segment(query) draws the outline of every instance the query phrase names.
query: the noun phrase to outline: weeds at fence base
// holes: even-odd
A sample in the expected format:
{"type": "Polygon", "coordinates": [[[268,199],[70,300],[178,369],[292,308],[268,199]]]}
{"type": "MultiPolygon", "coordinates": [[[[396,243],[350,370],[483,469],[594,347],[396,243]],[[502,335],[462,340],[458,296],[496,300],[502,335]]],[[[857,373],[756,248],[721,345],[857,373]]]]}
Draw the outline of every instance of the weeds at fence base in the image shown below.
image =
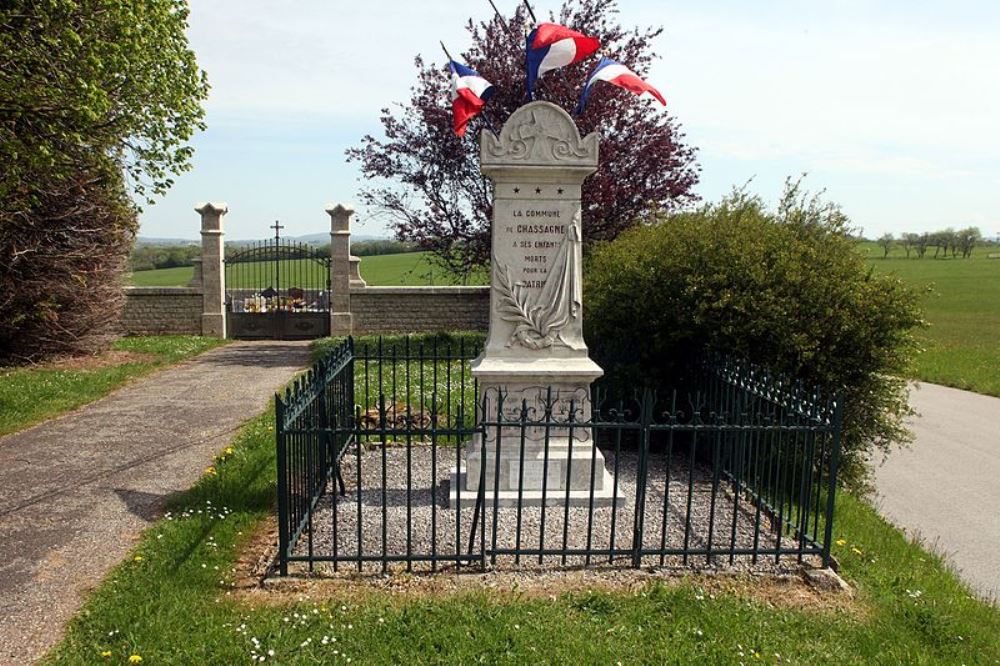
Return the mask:
{"type": "Polygon", "coordinates": [[[847,612],[862,618],[867,612],[852,592],[822,588],[810,583],[807,575],[821,564],[815,556],[800,565],[791,562],[783,573],[752,573],[682,567],[670,568],[586,568],[545,570],[463,571],[459,576],[450,571],[419,575],[395,570],[384,576],[358,575],[327,576],[316,572],[310,574],[305,566],[285,577],[268,575],[276,554],[275,543],[278,528],[274,519],[268,519],[247,543],[238,561],[236,574],[235,601],[243,605],[283,607],[307,600],[315,601],[330,600],[339,603],[362,603],[377,600],[395,604],[487,594],[492,602],[502,604],[537,599],[553,600],[568,595],[578,596],[594,593],[610,593],[640,596],[656,585],[688,587],[695,597],[709,599],[725,595],[782,608],[820,612],[847,612]]]}

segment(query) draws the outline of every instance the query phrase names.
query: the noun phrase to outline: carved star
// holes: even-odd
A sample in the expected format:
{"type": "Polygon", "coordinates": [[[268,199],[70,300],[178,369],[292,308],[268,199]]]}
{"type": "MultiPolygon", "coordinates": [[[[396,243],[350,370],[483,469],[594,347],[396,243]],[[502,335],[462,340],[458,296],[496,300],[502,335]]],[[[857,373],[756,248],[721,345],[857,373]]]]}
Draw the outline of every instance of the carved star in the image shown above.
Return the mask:
{"type": "Polygon", "coordinates": [[[536,194],[541,194],[542,191],[540,187],[536,187],[535,190],[536,194]]]}
{"type": "Polygon", "coordinates": [[[513,187],[513,192],[516,194],[520,192],[520,188],[519,187],[515,187],[514,189],[513,187]]]}

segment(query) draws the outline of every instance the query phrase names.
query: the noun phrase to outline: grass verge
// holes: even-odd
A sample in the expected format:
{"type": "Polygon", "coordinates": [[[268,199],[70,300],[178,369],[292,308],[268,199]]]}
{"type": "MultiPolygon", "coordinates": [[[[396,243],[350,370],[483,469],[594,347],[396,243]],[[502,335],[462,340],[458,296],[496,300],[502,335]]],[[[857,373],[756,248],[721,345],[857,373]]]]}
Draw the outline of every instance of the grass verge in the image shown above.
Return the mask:
{"type": "Polygon", "coordinates": [[[98,399],[132,379],[200,353],[225,342],[219,339],[188,336],[145,336],[122,338],[114,343],[110,352],[101,356],[72,359],[30,367],[0,368],[0,435],[18,431],[98,399]]]}
{"type": "Polygon", "coordinates": [[[543,598],[484,590],[437,598],[400,599],[386,593],[347,597],[304,597],[286,604],[265,603],[232,591],[238,554],[272,509],[274,493],[273,410],[247,423],[209,475],[173,502],[170,515],[148,529],[134,551],[94,593],[47,661],[59,664],[124,663],[134,654],[147,663],[275,663],[288,664],[353,663],[796,663],[919,664],[1000,663],[1000,610],[973,598],[939,558],[904,537],[863,502],[846,493],[839,496],[835,554],[841,562],[843,575],[858,589],[854,603],[802,608],[754,593],[754,583],[724,589],[698,577],[642,586],[629,592],[579,591],[543,598]]]}

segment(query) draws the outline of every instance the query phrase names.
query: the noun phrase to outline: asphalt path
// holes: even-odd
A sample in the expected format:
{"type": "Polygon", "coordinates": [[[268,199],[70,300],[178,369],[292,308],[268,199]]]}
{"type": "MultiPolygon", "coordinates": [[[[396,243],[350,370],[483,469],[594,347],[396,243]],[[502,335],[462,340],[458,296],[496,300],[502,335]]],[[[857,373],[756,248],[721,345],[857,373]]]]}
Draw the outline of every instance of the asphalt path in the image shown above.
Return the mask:
{"type": "Polygon", "coordinates": [[[27,430],[0,438],[0,664],[27,664],[39,658],[61,637],[66,623],[81,605],[88,590],[98,585],[109,570],[126,555],[143,529],[159,517],[166,497],[192,486],[219,451],[225,447],[242,423],[264,410],[273,394],[309,362],[307,342],[234,342],[129,384],[95,403],[27,430]]]}
{"type": "Polygon", "coordinates": [[[1000,600],[1000,399],[928,383],[917,383],[911,391],[910,404],[919,414],[910,422],[916,438],[910,447],[894,451],[876,469],[877,508],[886,518],[912,535],[918,536],[933,550],[945,555],[963,580],[981,596],[996,603],[1000,600]]]}

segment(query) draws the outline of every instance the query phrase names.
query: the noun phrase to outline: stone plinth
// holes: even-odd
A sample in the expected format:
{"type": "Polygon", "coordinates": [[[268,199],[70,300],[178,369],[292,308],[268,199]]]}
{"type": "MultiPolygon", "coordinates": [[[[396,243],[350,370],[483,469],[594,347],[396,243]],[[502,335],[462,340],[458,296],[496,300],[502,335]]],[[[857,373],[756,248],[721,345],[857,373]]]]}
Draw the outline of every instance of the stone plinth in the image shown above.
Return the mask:
{"type": "MultiPolygon", "coordinates": [[[[576,422],[590,420],[590,385],[604,371],[590,359],[582,331],[582,280],[581,185],[598,166],[598,135],[580,136],[573,119],[559,107],[547,102],[532,102],[513,112],[498,136],[485,130],[481,136],[481,170],[493,182],[494,198],[489,336],[483,354],[471,364],[481,389],[480,406],[486,398],[487,410],[478,417],[485,423],[497,420],[497,396],[504,395],[504,420],[516,420],[526,403],[536,419],[542,417],[546,400],[556,420],[565,420],[572,405],[576,422]]],[[[601,452],[593,444],[589,428],[550,428],[546,451],[544,428],[528,427],[522,459],[519,428],[507,428],[500,437],[487,426],[486,441],[474,440],[467,443],[464,469],[455,471],[454,483],[462,483],[463,504],[478,491],[485,448],[486,502],[516,503],[519,491],[525,504],[540,503],[544,484],[547,503],[564,503],[568,484],[571,502],[590,500],[592,462],[596,504],[613,501],[611,485],[601,452]],[[499,468],[499,491],[493,491],[499,468]]]]}

